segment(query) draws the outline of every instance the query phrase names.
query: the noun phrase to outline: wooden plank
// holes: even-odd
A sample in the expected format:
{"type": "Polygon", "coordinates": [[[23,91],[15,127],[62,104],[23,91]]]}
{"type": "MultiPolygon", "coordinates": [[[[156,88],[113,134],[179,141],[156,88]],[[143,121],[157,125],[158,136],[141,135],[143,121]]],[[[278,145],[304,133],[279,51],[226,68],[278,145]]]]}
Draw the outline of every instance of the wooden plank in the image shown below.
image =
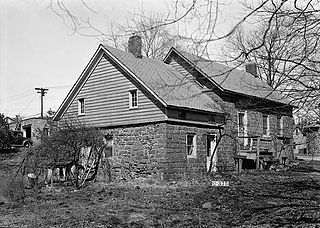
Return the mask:
{"type": "Polygon", "coordinates": [[[257,141],[257,147],[256,162],[256,169],[260,169],[260,138],[258,138],[257,141]]]}

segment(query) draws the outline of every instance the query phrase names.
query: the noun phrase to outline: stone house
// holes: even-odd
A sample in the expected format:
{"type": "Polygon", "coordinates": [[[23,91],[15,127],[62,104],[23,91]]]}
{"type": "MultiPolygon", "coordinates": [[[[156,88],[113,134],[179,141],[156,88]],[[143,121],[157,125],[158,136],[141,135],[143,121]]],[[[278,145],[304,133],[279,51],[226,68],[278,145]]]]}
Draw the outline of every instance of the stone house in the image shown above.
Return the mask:
{"type": "Polygon", "coordinates": [[[259,149],[263,153],[270,159],[293,158],[293,138],[294,120],[292,114],[294,106],[280,94],[267,85],[257,77],[257,70],[255,64],[250,64],[246,66],[246,71],[242,71],[228,67],[218,63],[172,48],[164,59],[166,63],[171,65],[187,78],[193,80],[201,87],[203,92],[207,94],[220,105],[227,116],[227,120],[223,131],[231,136],[223,140],[217,154],[220,163],[225,164],[223,167],[233,166],[233,161],[232,156],[237,155],[241,155],[243,159],[256,160],[257,141],[259,141],[259,149]],[[231,151],[224,147],[226,145],[231,148],[231,151]]]}
{"type": "MultiPolygon", "coordinates": [[[[164,61],[147,58],[141,55],[141,39],[138,35],[129,38],[128,53],[111,47],[100,45],[90,61],[74,85],[54,116],[53,121],[61,121],[71,118],[76,118],[94,127],[99,127],[103,132],[109,149],[113,175],[124,178],[140,176],[160,175],[163,179],[179,178],[208,170],[211,157],[223,132],[229,131],[232,136],[236,133],[236,137],[225,137],[221,140],[213,157],[213,170],[232,170],[234,166],[233,156],[237,153],[238,143],[238,134],[249,135],[264,135],[269,138],[279,136],[278,140],[291,139],[292,106],[277,93],[273,93],[272,89],[250,74],[229,68],[230,74],[220,76],[218,81],[213,80],[212,75],[217,74],[224,67],[207,69],[198,66],[194,61],[195,56],[179,52],[174,48],[169,52],[164,61]],[[250,83],[257,83],[259,90],[247,89],[250,83]],[[228,83],[224,83],[223,77],[227,79],[228,83]],[[212,71],[209,75],[205,70],[212,71]],[[233,75],[231,80],[228,75],[233,75]],[[244,85],[240,83],[249,83],[244,85]]],[[[243,148],[251,143],[248,138],[244,138],[243,148]]],[[[211,61],[200,59],[207,63],[211,61]]]]}

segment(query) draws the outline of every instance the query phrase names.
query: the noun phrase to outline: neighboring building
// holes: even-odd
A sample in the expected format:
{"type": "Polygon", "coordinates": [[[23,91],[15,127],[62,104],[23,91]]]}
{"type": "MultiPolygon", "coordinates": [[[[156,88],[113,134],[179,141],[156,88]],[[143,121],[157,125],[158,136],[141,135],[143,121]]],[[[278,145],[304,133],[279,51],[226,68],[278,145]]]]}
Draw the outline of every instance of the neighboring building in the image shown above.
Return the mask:
{"type": "Polygon", "coordinates": [[[32,117],[34,118],[30,118],[22,119],[17,125],[16,120],[15,120],[9,124],[11,130],[19,130],[23,132],[23,136],[27,138],[29,138],[33,141],[33,145],[36,145],[40,143],[39,133],[39,129],[41,131],[48,132],[48,119],[46,118],[36,117],[32,117]]]}
{"type": "Polygon", "coordinates": [[[9,125],[13,123],[14,121],[14,119],[9,117],[5,117],[5,120],[9,125]]]}
{"type": "Polygon", "coordinates": [[[317,121],[317,123],[307,125],[302,127],[303,138],[304,142],[305,142],[303,150],[299,150],[299,154],[296,156],[299,158],[308,160],[313,159],[320,160],[320,125],[317,121]]]}
{"type": "MultiPolygon", "coordinates": [[[[278,94],[272,93],[272,89],[264,85],[260,80],[245,72],[233,70],[232,83],[227,84],[233,89],[226,88],[222,77],[215,81],[210,77],[220,71],[214,67],[207,73],[195,65],[189,58],[172,48],[164,62],[141,56],[141,40],[139,36],[134,36],[129,39],[128,53],[114,48],[100,45],[89,63],[76,82],[56,113],[53,120],[62,122],[69,118],[76,118],[92,126],[101,128],[105,135],[106,143],[111,149],[111,161],[113,175],[122,178],[133,178],[138,176],[161,175],[164,179],[178,178],[195,173],[207,171],[210,157],[221,134],[225,132],[232,133],[237,138],[239,134],[248,135],[263,135],[267,138],[290,141],[292,137],[293,122],[292,117],[292,106],[278,94]],[[249,83],[258,83],[259,88],[257,92],[247,88],[249,83]]],[[[213,170],[230,170],[234,168],[233,155],[237,153],[238,146],[234,139],[224,137],[218,148],[218,152],[214,158],[214,165],[213,170]]],[[[243,147],[248,146],[250,141],[247,137],[243,142],[243,147]]],[[[229,77],[224,76],[227,82],[229,77]]],[[[210,61],[201,59],[207,63],[210,61]]]]}

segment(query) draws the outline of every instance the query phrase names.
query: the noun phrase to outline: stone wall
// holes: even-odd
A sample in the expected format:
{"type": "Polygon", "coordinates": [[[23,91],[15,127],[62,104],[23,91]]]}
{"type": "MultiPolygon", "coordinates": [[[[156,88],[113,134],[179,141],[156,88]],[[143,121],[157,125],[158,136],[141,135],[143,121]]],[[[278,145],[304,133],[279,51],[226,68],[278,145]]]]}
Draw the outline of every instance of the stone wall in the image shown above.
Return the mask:
{"type": "MultiPolygon", "coordinates": [[[[152,177],[162,179],[176,179],[187,178],[207,171],[207,134],[216,134],[219,138],[219,133],[217,129],[213,129],[199,126],[187,126],[183,124],[161,123],[156,124],[151,124],[132,127],[126,127],[104,130],[102,134],[108,135],[113,137],[113,156],[103,156],[98,174],[98,179],[111,180],[109,181],[120,180],[127,180],[134,179],[138,177],[152,177]],[[196,158],[187,158],[186,143],[186,134],[196,134],[197,154],[196,158]]],[[[222,170],[229,169],[233,167],[230,145],[225,143],[219,145],[217,152],[218,158],[218,169],[222,170]]]]}
{"type": "Polygon", "coordinates": [[[164,171],[164,175],[165,179],[179,179],[206,172],[207,152],[206,143],[208,134],[218,134],[217,129],[213,129],[196,126],[189,126],[178,124],[167,124],[167,135],[166,158],[166,166],[164,171]],[[196,158],[187,158],[186,137],[187,134],[196,134],[196,158]]]}
{"type": "MultiPolygon", "coordinates": [[[[188,125],[181,123],[164,123],[148,124],[136,126],[128,126],[104,130],[104,135],[112,136],[113,140],[113,153],[111,157],[105,156],[101,170],[100,175],[109,180],[123,179],[124,180],[133,179],[139,177],[155,177],[161,179],[176,179],[187,178],[207,171],[207,136],[210,134],[215,134],[219,140],[220,134],[226,134],[218,145],[217,152],[217,167],[219,171],[234,170],[234,164],[233,155],[237,153],[237,134],[238,129],[237,124],[237,110],[232,103],[228,103],[229,113],[225,127],[219,133],[219,129],[206,127],[198,125],[188,125]],[[186,137],[187,134],[196,134],[196,158],[187,158],[186,137]]],[[[262,113],[255,111],[247,111],[248,119],[248,135],[262,135],[262,113]]],[[[262,142],[261,146],[267,148],[272,148],[279,151],[283,147],[283,143],[274,136],[277,132],[277,117],[270,114],[270,142],[262,142]]],[[[284,128],[287,128],[285,134],[290,134],[292,126],[290,117],[284,117],[284,128]]],[[[290,151],[286,151],[283,156],[289,156],[290,151]]],[[[274,154],[278,158],[279,154],[274,154]]]]}
{"type": "Polygon", "coordinates": [[[137,177],[141,177],[158,176],[158,178],[162,179],[161,174],[164,168],[165,158],[165,151],[166,139],[165,141],[166,130],[164,122],[159,124],[152,124],[130,127],[126,127],[104,130],[102,134],[108,135],[113,137],[113,155],[107,158],[103,156],[102,163],[104,167],[99,168],[104,171],[97,175],[99,176],[103,175],[103,176],[111,181],[116,180],[126,180],[133,179],[137,177]]]}

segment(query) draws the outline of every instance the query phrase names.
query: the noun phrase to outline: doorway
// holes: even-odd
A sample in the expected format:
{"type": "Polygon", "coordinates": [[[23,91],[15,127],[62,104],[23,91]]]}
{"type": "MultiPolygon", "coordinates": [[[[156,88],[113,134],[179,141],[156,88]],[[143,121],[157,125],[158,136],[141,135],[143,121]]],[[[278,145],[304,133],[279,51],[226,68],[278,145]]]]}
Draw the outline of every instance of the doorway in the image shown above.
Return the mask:
{"type": "MultiPolygon", "coordinates": [[[[216,134],[208,134],[207,137],[207,171],[209,171],[211,163],[211,157],[215,149],[216,145],[216,134]]],[[[212,167],[211,171],[216,172],[217,170],[217,160],[218,156],[217,155],[217,150],[213,156],[212,161],[212,167]]]]}
{"type": "Polygon", "coordinates": [[[25,132],[26,138],[31,138],[32,134],[31,127],[31,125],[27,126],[24,126],[23,128],[25,132]]]}

